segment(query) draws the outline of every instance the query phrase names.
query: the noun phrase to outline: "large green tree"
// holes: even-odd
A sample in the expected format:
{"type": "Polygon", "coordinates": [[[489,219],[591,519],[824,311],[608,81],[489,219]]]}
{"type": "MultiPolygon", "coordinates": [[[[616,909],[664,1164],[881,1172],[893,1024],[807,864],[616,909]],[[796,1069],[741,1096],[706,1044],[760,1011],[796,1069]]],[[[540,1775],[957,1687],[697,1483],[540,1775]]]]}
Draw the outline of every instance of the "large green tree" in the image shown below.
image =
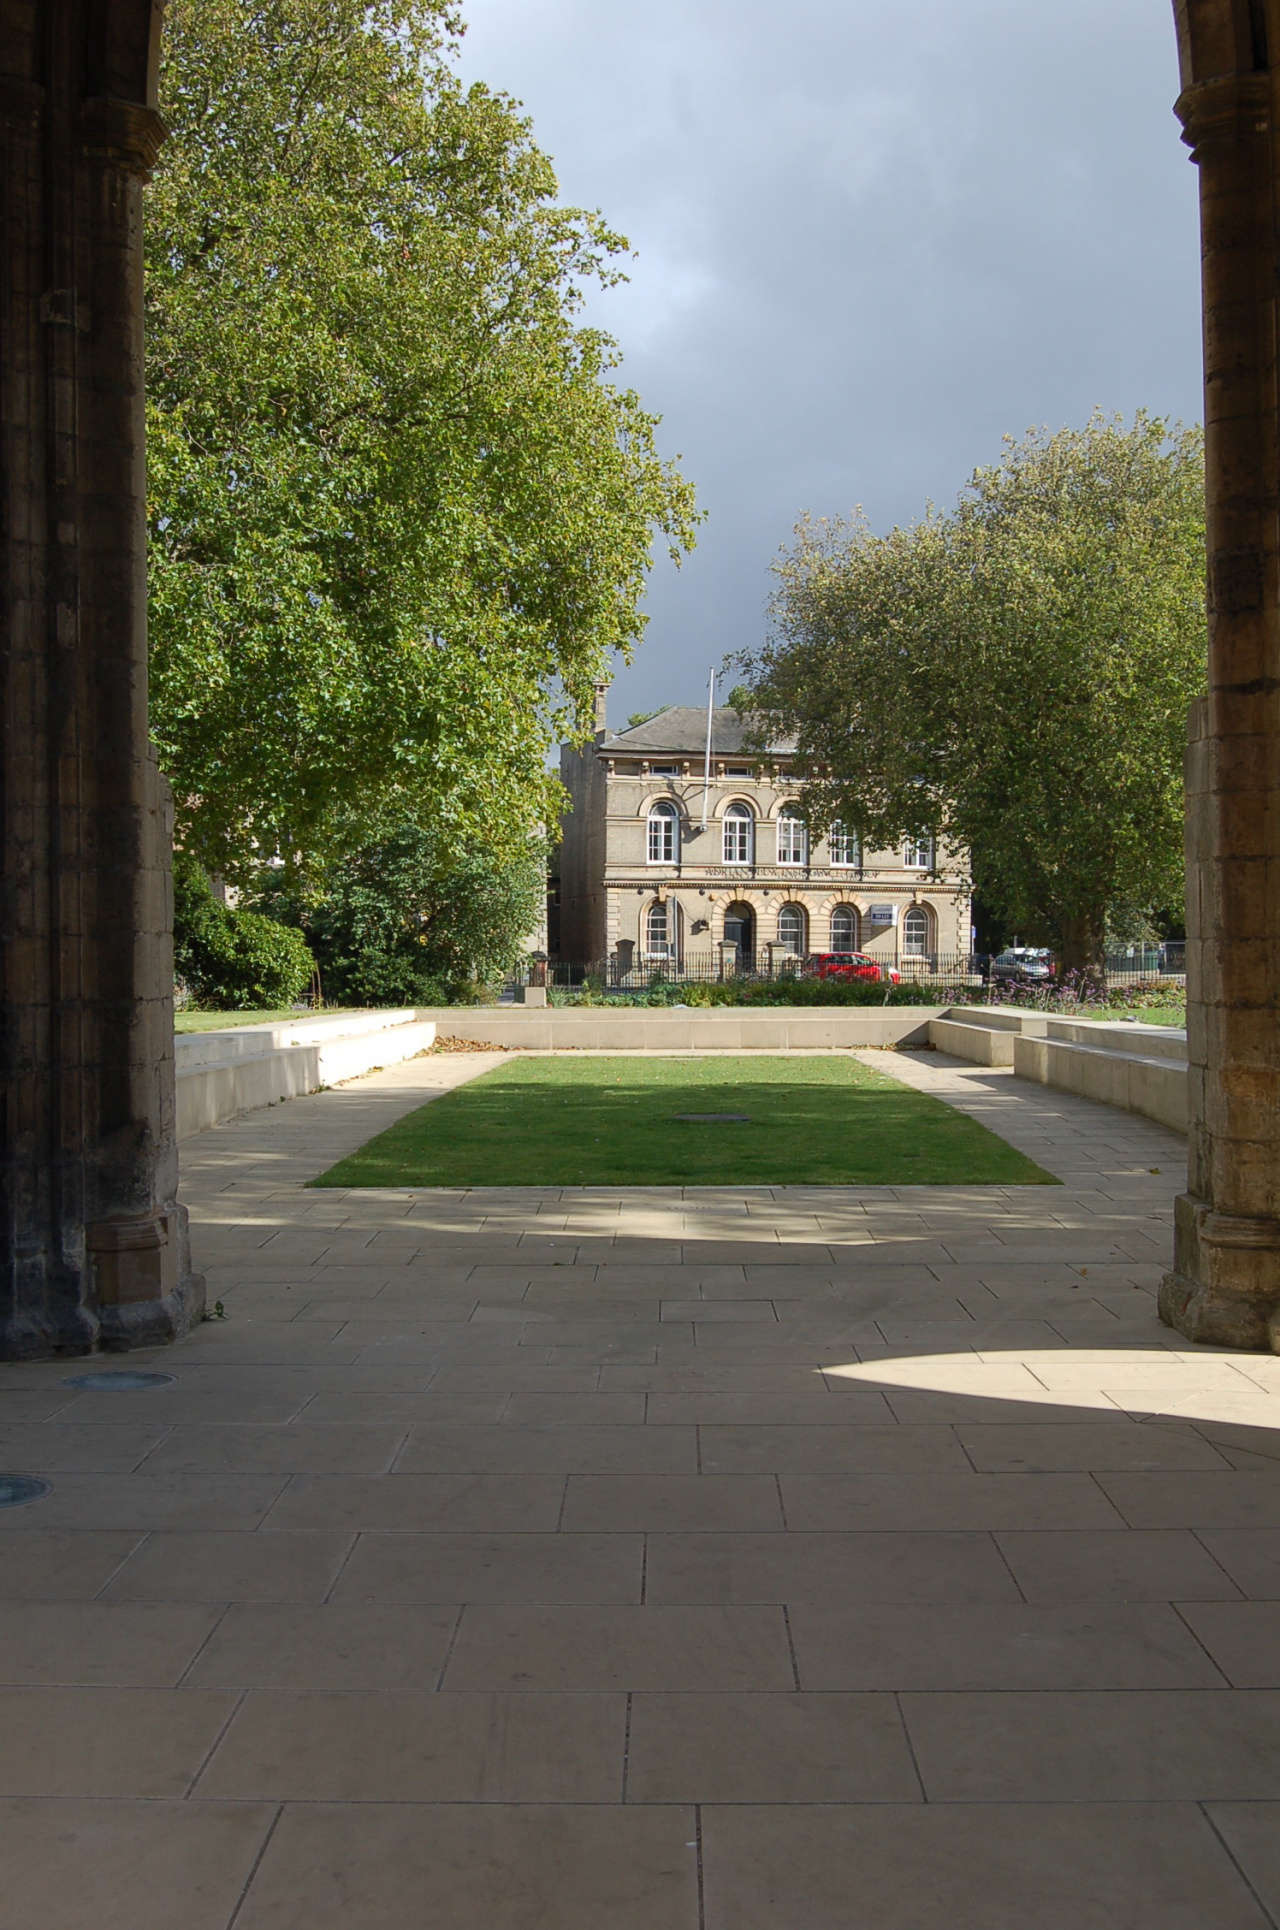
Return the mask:
{"type": "Polygon", "coordinates": [[[266,856],[315,867],[334,854],[344,827],[435,817],[462,836],[483,835],[495,857],[522,849],[531,825],[558,812],[544,753],[553,736],[590,729],[591,683],[641,635],[640,598],[656,533],[677,553],[692,541],[690,489],[654,449],[655,419],[611,379],[615,349],[577,313],[584,283],[613,278],[622,242],[597,217],[557,205],[554,174],[512,102],[477,85],[463,89],[450,65],[459,24],[444,0],[169,0],[161,100],[172,133],[147,205],[147,297],[153,728],[176,793],[180,840],[209,866],[236,877],[266,856]]]}
{"type": "Polygon", "coordinates": [[[977,470],[954,512],[878,537],[862,523],[804,523],[780,565],[770,642],[745,660],[756,705],[773,731],[793,731],[813,783],[808,807],[817,822],[834,816],[857,826],[867,846],[892,845],[904,832],[933,837],[969,853],[974,881],[988,905],[1027,934],[1054,943],[1071,969],[1095,970],[1103,956],[1107,912],[1118,907],[1165,907],[1181,901],[1183,854],[1182,766],[1187,710],[1205,682],[1203,445],[1200,434],[1139,413],[1132,423],[1096,418],[1086,428],[1010,442],[999,465],[977,470]]]}

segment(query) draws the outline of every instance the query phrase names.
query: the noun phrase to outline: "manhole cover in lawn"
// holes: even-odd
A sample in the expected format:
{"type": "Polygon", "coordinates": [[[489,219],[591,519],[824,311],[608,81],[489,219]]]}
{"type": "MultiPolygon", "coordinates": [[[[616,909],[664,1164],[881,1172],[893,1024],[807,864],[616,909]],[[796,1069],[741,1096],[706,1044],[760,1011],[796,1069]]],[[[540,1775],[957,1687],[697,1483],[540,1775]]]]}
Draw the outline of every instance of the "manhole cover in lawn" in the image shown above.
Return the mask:
{"type": "Polygon", "coordinates": [[[673,1116],[677,1122],[690,1123],[724,1124],[731,1123],[751,1123],[751,1116],[734,1113],[691,1113],[673,1116]]]}
{"type": "Polygon", "coordinates": [[[161,1372],[146,1372],[138,1370],[95,1371],[63,1380],[64,1385],[84,1391],[137,1391],[174,1383],[176,1376],[161,1372]]]}
{"type": "Polygon", "coordinates": [[[40,1499],[51,1491],[50,1483],[34,1476],[0,1476],[0,1509],[20,1506],[40,1499]]]}

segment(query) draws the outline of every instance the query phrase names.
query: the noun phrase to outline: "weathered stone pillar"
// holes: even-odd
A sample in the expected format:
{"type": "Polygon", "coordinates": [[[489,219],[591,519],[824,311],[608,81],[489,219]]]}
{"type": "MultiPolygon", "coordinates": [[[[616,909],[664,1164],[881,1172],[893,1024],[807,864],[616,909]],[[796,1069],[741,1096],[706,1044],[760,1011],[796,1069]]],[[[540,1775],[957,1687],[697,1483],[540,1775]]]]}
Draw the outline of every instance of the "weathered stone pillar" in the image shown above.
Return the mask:
{"type": "Polygon", "coordinates": [[[1277,270],[1276,119],[1263,13],[1193,4],[1181,17],[1184,51],[1210,70],[1186,88],[1177,106],[1200,173],[1203,244],[1208,521],[1209,693],[1192,715],[1188,753],[1188,879],[1189,1183],[1177,1206],[1174,1268],[1163,1281],[1160,1304],[1164,1320],[1194,1341],[1280,1351],[1280,584],[1278,580],[1277,270]],[[1234,62],[1238,70],[1213,74],[1217,62],[1234,62]]]}
{"type": "Polygon", "coordinates": [[[147,734],[141,195],[164,131],[150,98],[159,9],[69,0],[6,0],[0,30],[4,274],[0,284],[0,490],[3,502],[4,644],[0,707],[3,784],[3,1179],[0,1257],[0,1356],[22,1357],[132,1346],[175,1336],[200,1314],[203,1286],[191,1273],[184,1211],[178,1206],[171,993],[172,965],[168,803],[147,734]]]}

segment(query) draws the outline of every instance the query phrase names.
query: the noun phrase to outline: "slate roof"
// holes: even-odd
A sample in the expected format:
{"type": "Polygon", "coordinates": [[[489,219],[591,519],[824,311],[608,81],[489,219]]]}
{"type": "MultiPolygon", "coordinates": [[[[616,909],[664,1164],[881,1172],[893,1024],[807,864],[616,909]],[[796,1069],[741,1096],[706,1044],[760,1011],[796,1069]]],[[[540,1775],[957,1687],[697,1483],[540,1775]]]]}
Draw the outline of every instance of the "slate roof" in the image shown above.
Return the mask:
{"type": "MultiPolygon", "coordinates": [[[[704,707],[672,706],[644,723],[622,731],[607,733],[601,748],[654,755],[671,754],[702,758],[705,752],[707,713],[704,707]]],[[[732,707],[724,706],[713,710],[712,756],[744,754],[744,742],[748,727],[732,707]]],[[[778,752],[794,749],[794,743],[785,741],[771,747],[778,752]]]]}

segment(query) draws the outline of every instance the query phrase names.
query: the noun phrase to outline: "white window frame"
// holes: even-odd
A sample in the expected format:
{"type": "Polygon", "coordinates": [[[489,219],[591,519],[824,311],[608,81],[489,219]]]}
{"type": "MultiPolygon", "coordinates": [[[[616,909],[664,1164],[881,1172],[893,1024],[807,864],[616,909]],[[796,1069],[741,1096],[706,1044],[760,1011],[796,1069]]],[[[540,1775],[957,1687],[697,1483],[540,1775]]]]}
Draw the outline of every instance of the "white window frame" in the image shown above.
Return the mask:
{"type": "Polygon", "coordinates": [[[828,846],[832,868],[862,870],[861,844],[857,834],[841,823],[837,822],[830,826],[828,834],[828,846]]]}
{"type": "Polygon", "coordinates": [[[650,808],[647,820],[647,862],[652,865],[673,865],[679,863],[680,847],[680,824],[678,809],[672,804],[658,803],[650,808]]]}
{"type": "Polygon", "coordinates": [[[861,919],[856,907],[847,905],[838,905],[832,909],[830,924],[830,945],[833,952],[858,950],[861,933],[861,919]],[[843,920],[847,917],[851,927],[849,943],[847,947],[837,941],[835,927],[837,919],[843,920]]]}
{"type": "Polygon", "coordinates": [[[902,920],[902,957],[907,958],[924,958],[930,954],[930,918],[927,908],[920,906],[911,906],[905,910],[902,920]],[[913,925],[918,921],[920,929],[920,939],[918,944],[914,943],[911,936],[913,925]]]}
{"type": "Polygon", "coordinates": [[[645,913],[644,928],[644,956],[650,959],[670,959],[673,955],[673,934],[674,920],[672,903],[668,900],[651,902],[645,913]],[[662,929],[664,933],[660,949],[655,945],[653,934],[655,915],[661,913],[662,929]]]}
{"type": "Polygon", "coordinates": [[[752,864],[754,851],[755,817],[748,805],[735,802],[726,808],[722,826],[722,855],[724,865],[748,866],[752,864]]]}
{"type": "Polygon", "coordinates": [[[907,839],[903,853],[904,869],[930,871],[934,868],[934,843],[932,837],[907,839]]]}
{"type": "Polygon", "coordinates": [[[805,866],[808,861],[808,837],[807,828],[802,819],[790,809],[783,809],[777,821],[777,863],[781,866],[805,866]]]}
{"type": "Polygon", "coordinates": [[[806,949],[807,923],[806,913],[803,906],[789,903],[780,908],[778,915],[778,942],[796,955],[803,955],[806,949]],[[783,921],[790,913],[798,923],[799,929],[794,945],[788,942],[783,933],[783,921]]]}

